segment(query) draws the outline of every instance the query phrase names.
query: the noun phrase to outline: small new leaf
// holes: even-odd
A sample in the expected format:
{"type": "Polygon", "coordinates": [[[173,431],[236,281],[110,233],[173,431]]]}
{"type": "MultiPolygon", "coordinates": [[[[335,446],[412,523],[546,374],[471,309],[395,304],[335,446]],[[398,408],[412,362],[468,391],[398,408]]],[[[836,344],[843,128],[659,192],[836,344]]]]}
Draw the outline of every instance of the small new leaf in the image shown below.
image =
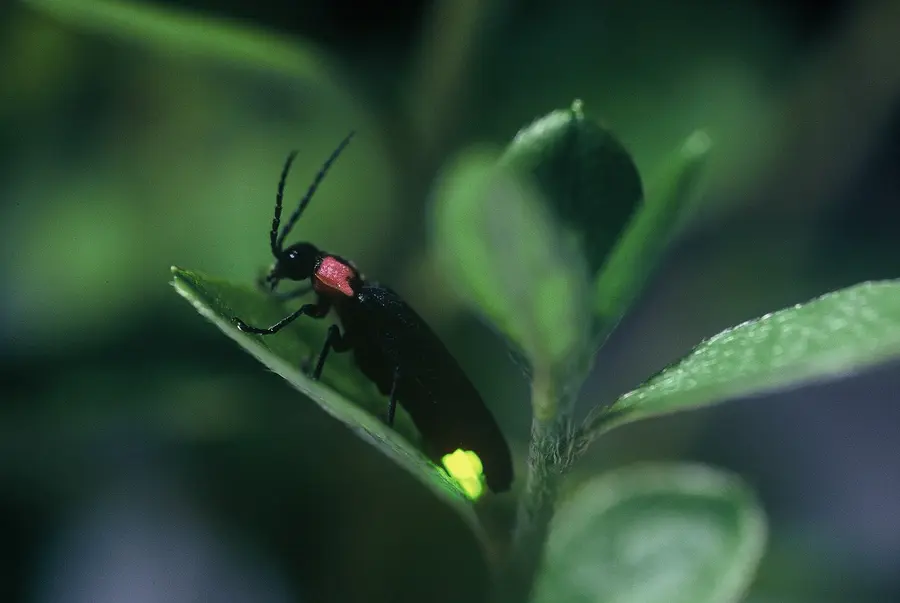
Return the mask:
{"type": "Polygon", "coordinates": [[[580,101],[575,101],[569,109],[553,111],[520,131],[506,149],[500,163],[522,176],[532,179],[562,227],[581,244],[592,276],[598,272],[643,197],[641,178],[629,153],[611,132],[586,117],[580,101]]]}
{"type": "Polygon", "coordinates": [[[468,523],[479,538],[483,536],[471,503],[465,491],[440,468],[429,461],[412,442],[417,442],[418,436],[408,416],[399,408],[393,430],[379,418],[387,407],[383,397],[379,402],[373,388],[350,376],[359,373],[347,364],[351,359],[337,355],[329,362],[328,374],[323,374],[323,382],[312,381],[300,368],[302,363],[320,350],[328,323],[324,321],[297,321],[277,334],[266,338],[241,332],[233,324],[232,319],[238,312],[242,318],[263,324],[274,322],[286,313],[281,303],[259,291],[173,267],[173,287],[200,313],[267,367],[282,377],[331,415],[345,424],[356,434],[418,479],[455,510],[468,523]],[[352,392],[352,398],[340,395],[352,392]]]}
{"type": "Polygon", "coordinates": [[[585,347],[586,334],[585,321],[590,318],[589,280],[588,271],[577,245],[561,230],[530,182],[497,165],[496,154],[476,149],[463,155],[445,171],[437,186],[431,218],[435,255],[460,294],[524,352],[533,365],[548,369],[563,366],[585,347]]]}
{"type": "Polygon", "coordinates": [[[585,485],[561,505],[553,521],[541,573],[535,587],[534,602],[602,603],[726,603],[738,601],[753,577],[764,550],[766,538],[765,516],[753,493],[736,477],[698,465],[638,465],[596,478],[585,485]]]}
{"type": "Polygon", "coordinates": [[[607,408],[596,411],[589,417],[585,429],[585,436],[588,440],[616,426],[640,419],[694,408],[739,397],[797,386],[806,382],[845,375],[900,357],[900,280],[868,282],[827,294],[808,302],[775,312],[726,330],[703,342],[684,358],[664,369],[636,389],[624,395],[607,408]]]}

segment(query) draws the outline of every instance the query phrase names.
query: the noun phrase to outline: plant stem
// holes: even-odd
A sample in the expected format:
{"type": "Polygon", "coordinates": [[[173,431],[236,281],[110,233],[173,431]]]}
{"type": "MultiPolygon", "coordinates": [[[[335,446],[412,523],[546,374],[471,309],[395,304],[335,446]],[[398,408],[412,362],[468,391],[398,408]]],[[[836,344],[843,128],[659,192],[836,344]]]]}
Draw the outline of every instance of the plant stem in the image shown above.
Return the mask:
{"type": "Polygon", "coordinates": [[[547,376],[535,375],[532,387],[532,399],[534,411],[525,487],[519,505],[515,530],[506,565],[500,575],[495,599],[507,603],[526,603],[529,599],[532,588],[543,557],[544,546],[555,507],[562,475],[568,466],[570,432],[570,411],[566,405],[561,405],[552,379],[547,376]]]}

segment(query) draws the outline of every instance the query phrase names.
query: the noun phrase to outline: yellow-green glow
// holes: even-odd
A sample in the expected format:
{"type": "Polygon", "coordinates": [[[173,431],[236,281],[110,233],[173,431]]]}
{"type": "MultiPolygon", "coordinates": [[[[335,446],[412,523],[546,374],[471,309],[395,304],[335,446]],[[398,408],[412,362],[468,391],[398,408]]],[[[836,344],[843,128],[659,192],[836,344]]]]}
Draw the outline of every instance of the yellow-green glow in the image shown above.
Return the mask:
{"type": "Polygon", "coordinates": [[[470,498],[474,500],[480,497],[484,490],[483,477],[483,466],[477,454],[472,451],[459,449],[454,452],[443,457],[442,462],[450,476],[457,482],[470,498]]]}

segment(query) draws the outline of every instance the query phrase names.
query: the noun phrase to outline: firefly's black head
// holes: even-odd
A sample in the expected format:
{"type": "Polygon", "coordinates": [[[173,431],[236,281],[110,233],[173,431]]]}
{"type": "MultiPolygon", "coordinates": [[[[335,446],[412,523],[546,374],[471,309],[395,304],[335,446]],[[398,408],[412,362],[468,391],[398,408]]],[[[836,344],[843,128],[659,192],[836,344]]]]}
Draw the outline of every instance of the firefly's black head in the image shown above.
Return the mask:
{"type": "Polygon", "coordinates": [[[298,281],[310,278],[314,273],[321,255],[320,250],[310,243],[301,242],[284,249],[277,257],[265,280],[273,291],[280,280],[285,279],[298,281]]]}
{"type": "Polygon", "coordinates": [[[322,252],[309,243],[298,243],[284,249],[284,240],[302,214],[328,170],[353,137],[354,132],[351,133],[343,140],[324,164],[296,209],[279,233],[283,201],[283,195],[286,179],[297,152],[292,150],[285,163],[279,183],[274,214],[270,236],[271,251],[276,260],[265,280],[273,290],[281,279],[303,280],[312,276],[322,252]]]}

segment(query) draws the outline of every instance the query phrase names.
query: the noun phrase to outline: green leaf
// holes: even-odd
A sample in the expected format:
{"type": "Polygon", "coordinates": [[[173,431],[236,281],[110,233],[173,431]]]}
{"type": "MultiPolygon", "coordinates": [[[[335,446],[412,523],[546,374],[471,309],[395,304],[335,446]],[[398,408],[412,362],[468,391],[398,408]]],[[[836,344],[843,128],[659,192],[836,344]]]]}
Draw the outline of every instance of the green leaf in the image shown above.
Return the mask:
{"type": "Polygon", "coordinates": [[[180,56],[191,55],[236,63],[293,77],[325,79],[326,70],[320,53],[299,43],[294,39],[233,22],[228,22],[209,15],[156,6],[149,3],[125,2],[114,0],[23,0],[36,9],[62,21],[92,31],[114,35],[145,44],[155,49],[180,56]]]}
{"type": "Polygon", "coordinates": [[[559,228],[535,189],[498,165],[495,154],[485,150],[470,150],[444,171],[437,185],[431,217],[435,256],[441,263],[451,281],[467,301],[493,322],[508,338],[522,349],[535,366],[557,367],[571,358],[571,354],[585,348],[585,320],[589,318],[589,279],[586,267],[577,247],[559,228]]]}
{"type": "Polygon", "coordinates": [[[689,204],[695,191],[697,181],[707,160],[711,144],[705,133],[697,131],[689,137],[649,191],[647,200],[636,212],[620,240],[611,253],[596,281],[595,311],[602,331],[609,332],[623,315],[639,294],[659,262],[677,228],[679,219],[689,204]]]}
{"type": "Polygon", "coordinates": [[[521,176],[532,179],[564,228],[580,242],[592,275],[598,272],[643,196],[641,178],[630,154],[611,132],[585,116],[581,101],[576,100],[569,109],[553,111],[520,131],[504,152],[501,163],[521,176]]]}
{"type": "Polygon", "coordinates": [[[737,477],[697,465],[640,465],[592,479],[560,507],[552,524],[542,572],[537,583],[534,600],[541,603],[721,603],[737,601],[751,582],[764,550],[766,538],[765,516],[753,494],[737,477]]]}
{"type": "Polygon", "coordinates": [[[589,433],[593,435],[634,420],[698,407],[733,398],[796,386],[805,382],[851,373],[900,357],[900,280],[868,282],[827,294],[808,302],[775,312],[726,330],[703,342],[684,358],[658,373],[638,388],[624,395],[608,408],[597,412],[589,421],[589,433]]]}
{"type": "Polygon", "coordinates": [[[269,325],[288,314],[279,301],[259,291],[173,267],[173,287],[200,313],[262,363],[351,429],[356,434],[418,479],[462,516],[480,537],[481,532],[471,503],[460,486],[441,469],[429,461],[413,443],[419,439],[407,414],[398,407],[393,430],[379,418],[386,410],[386,400],[378,398],[376,389],[348,376],[360,373],[350,365],[349,355],[332,355],[320,382],[312,381],[299,369],[303,362],[321,349],[329,323],[325,321],[297,320],[276,335],[261,336],[240,332],[231,321],[236,315],[250,324],[269,325]],[[353,393],[352,397],[344,397],[338,392],[353,393]]]}

